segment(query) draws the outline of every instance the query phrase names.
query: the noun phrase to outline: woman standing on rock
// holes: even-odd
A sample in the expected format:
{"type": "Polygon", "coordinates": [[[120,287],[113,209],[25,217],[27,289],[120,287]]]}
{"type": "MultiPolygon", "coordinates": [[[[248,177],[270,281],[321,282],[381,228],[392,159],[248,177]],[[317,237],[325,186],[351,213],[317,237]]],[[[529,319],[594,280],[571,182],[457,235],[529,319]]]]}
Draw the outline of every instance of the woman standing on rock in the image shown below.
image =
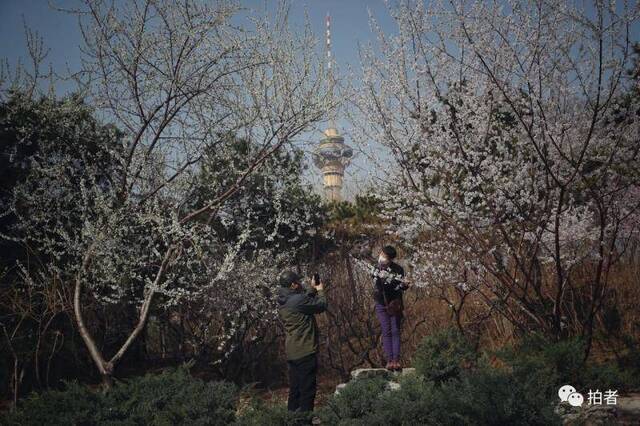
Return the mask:
{"type": "Polygon", "coordinates": [[[409,284],[404,281],[404,269],[394,261],[397,253],[394,247],[385,245],[379,255],[378,263],[373,272],[374,282],[374,290],[375,310],[380,323],[384,353],[387,362],[386,368],[393,371],[398,371],[402,369],[400,362],[401,322],[403,315],[403,302],[402,297],[403,291],[409,288],[409,284]]]}

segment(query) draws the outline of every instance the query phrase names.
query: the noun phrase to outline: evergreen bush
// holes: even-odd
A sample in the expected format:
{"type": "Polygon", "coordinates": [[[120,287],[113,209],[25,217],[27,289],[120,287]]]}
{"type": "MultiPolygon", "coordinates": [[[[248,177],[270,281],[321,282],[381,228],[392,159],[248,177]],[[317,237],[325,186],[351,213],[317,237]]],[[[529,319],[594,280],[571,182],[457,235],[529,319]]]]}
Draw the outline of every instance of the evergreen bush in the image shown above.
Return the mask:
{"type": "Polygon", "coordinates": [[[288,412],[286,405],[268,405],[256,398],[252,403],[250,407],[243,411],[234,424],[236,426],[256,426],[273,425],[288,426],[307,425],[311,423],[312,413],[288,412]]]}
{"type": "Polygon", "coordinates": [[[384,382],[373,379],[357,381],[344,388],[339,395],[332,397],[319,413],[324,424],[345,426],[350,425],[387,425],[391,426],[418,425],[556,425],[561,423],[554,411],[555,399],[540,391],[539,387],[546,388],[547,384],[542,376],[534,376],[530,381],[524,381],[506,371],[485,367],[463,371],[460,376],[442,383],[431,381],[419,376],[407,378],[401,381],[401,389],[397,391],[386,390],[384,382]]]}
{"type": "MultiPolygon", "coordinates": [[[[377,377],[375,378],[357,380],[348,384],[339,394],[330,398],[326,405],[320,412],[323,423],[330,424],[360,424],[359,421],[364,421],[374,413],[378,408],[379,398],[386,388],[386,380],[377,377]]],[[[369,419],[368,424],[372,424],[369,419]]]]}
{"type": "Polygon", "coordinates": [[[19,408],[16,412],[0,414],[0,424],[28,426],[29,425],[49,425],[53,426],[82,425],[90,425],[95,423],[93,419],[100,404],[101,395],[75,382],[65,383],[65,390],[53,390],[38,394],[34,393],[19,404],[19,408]]]}
{"type": "Polygon", "coordinates": [[[64,391],[49,391],[33,395],[21,403],[17,412],[0,417],[0,424],[25,425],[139,425],[143,424],[164,425],[186,424],[195,425],[228,425],[234,422],[238,393],[235,385],[224,382],[207,382],[191,377],[186,366],[155,375],[151,374],[116,383],[113,388],[103,392],[93,390],[75,383],[69,383],[64,391]]]}
{"type": "Polygon", "coordinates": [[[476,358],[476,354],[472,346],[465,337],[456,329],[448,328],[434,334],[427,336],[422,340],[415,353],[413,359],[413,364],[418,374],[422,375],[429,380],[439,383],[459,376],[461,369],[473,363],[476,358]]]}

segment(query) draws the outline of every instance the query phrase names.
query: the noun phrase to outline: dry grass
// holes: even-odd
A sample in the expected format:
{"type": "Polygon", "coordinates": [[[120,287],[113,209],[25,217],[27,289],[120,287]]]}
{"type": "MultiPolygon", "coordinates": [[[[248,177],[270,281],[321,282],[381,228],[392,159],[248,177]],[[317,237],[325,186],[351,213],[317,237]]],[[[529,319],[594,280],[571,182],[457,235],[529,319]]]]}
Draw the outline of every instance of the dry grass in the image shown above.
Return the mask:
{"type": "MultiPolygon", "coordinates": [[[[327,269],[331,271],[332,287],[329,292],[331,316],[322,316],[320,326],[325,336],[322,351],[322,358],[326,373],[333,371],[340,377],[340,370],[347,371],[356,367],[381,366],[382,356],[378,322],[374,315],[370,284],[366,278],[356,274],[354,280],[350,281],[346,263],[333,261],[327,269]],[[369,351],[367,357],[362,356],[363,351],[369,351]]],[[[618,356],[626,350],[623,341],[624,335],[640,342],[640,259],[636,258],[624,262],[611,269],[608,279],[607,296],[602,310],[596,318],[596,330],[591,359],[599,360],[618,356]],[[611,323],[611,311],[619,314],[619,327],[611,323]]],[[[446,327],[457,326],[453,309],[439,297],[428,295],[424,289],[416,288],[405,294],[405,318],[402,335],[402,359],[405,364],[410,364],[412,356],[423,337],[446,327]]],[[[477,343],[479,348],[491,351],[514,343],[519,337],[513,325],[497,312],[488,313],[488,307],[481,298],[470,294],[461,309],[460,318],[461,325],[469,334],[479,336],[477,343]]],[[[574,286],[587,288],[592,271],[584,267],[572,276],[574,286]]],[[[455,301],[457,295],[453,292],[448,295],[449,300],[455,301]]],[[[575,333],[579,333],[577,326],[575,333]]]]}

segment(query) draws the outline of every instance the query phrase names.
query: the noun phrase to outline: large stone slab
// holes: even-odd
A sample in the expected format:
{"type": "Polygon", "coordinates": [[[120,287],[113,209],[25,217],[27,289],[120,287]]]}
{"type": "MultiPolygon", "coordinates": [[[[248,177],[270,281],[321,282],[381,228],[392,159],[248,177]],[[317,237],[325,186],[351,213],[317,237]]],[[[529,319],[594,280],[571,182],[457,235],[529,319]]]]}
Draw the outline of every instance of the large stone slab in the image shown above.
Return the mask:
{"type": "Polygon", "coordinates": [[[405,368],[400,371],[396,372],[390,371],[386,369],[382,368],[363,368],[351,371],[351,380],[366,379],[379,377],[388,380],[395,380],[399,376],[405,376],[409,375],[416,374],[415,368],[405,368]]]}
{"type": "Polygon", "coordinates": [[[351,371],[351,380],[367,379],[380,377],[387,380],[391,380],[394,374],[394,373],[386,369],[382,368],[364,368],[351,371]]]}
{"type": "MultiPolygon", "coordinates": [[[[354,370],[351,373],[351,381],[374,378],[381,378],[387,381],[387,390],[399,390],[401,386],[398,382],[398,379],[402,376],[407,376],[416,374],[415,368],[405,368],[398,372],[393,372],[383,368],[363,368],[354,370]]],[[[336,386],[335,394],[338,395],[349,383],[343,383],[336,386]]]]}

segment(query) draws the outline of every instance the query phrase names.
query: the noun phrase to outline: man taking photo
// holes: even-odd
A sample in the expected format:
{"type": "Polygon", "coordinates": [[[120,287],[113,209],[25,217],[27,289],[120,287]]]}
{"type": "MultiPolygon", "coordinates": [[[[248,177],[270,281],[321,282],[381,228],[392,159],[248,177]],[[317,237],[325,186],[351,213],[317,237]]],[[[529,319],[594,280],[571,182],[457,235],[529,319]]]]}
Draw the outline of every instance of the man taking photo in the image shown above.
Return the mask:
{"type": "Polygon", "coordinates": [[[289,372],[289,382],[288,411],[313,411],[316,392],[317,357],[319,337],[319,332],[314,315],[324,312],[327,307],[327,303],[322,283],[312,279],[310,290],[305,290],[298,275],[291,271],[285,271],[280,275],[279,280],[280,287],[277,299],[279,316],[283,323],[286,334],[285,347],[289,372]]]}

